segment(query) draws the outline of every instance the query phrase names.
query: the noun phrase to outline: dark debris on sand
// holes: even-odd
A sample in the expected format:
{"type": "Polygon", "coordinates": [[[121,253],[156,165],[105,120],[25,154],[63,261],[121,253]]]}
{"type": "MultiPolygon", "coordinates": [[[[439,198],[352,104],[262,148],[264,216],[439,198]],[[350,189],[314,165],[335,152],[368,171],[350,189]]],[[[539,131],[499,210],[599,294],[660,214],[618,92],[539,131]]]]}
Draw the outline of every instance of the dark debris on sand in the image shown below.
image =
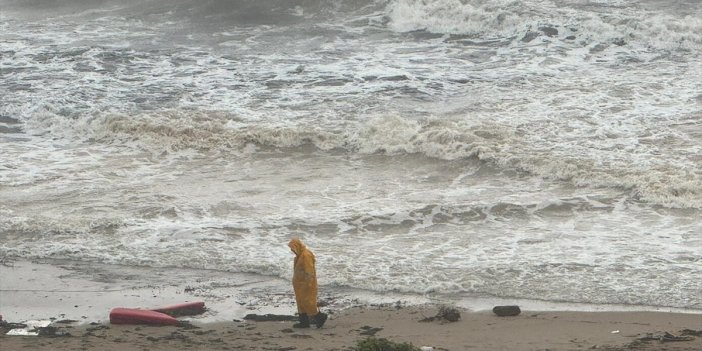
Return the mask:
{"type": "Polygon", "coordinates": [[[441,306],[438,312],[435,316],[422,319],[420,322],[430,322],[434,321],[449,322],[455,322],[461,319],[460,312],[456,308],[444,306],[441,306]]]}
{"type": "MultiPolygon", "coordinates": [[[[683,342],[695,340],[695,336],[702,336],[702,330],[697,330],[685,329],[679,332],[680,335],[675,335],[668,332],[650,333],[638,338],[633,341],[622,346],[613,347],[611,346],[602,346],[596,345],[590,348],[593,349],[597,349],[605,351],[622,351],[651,349],[649,347],[653,345],[660,345],[672,342],[683,342]]],[[[667,348],[660,346],[662,350],[666,350],[667,348]]],[[[655,349],[658,350],[659,346],[656,346],[655,349]]]]}
{"type": "Polygon", "coordinates": [[[285,315],[267,314],[263,315],[253,314],[248,314],[242,319],[247,320],[260,322],[281,321],[296,321],[298,318],[292,315],[285,315]]]}
{"type": "MultiPolygon", "coordinates": [[[[36,332],[39,336],[50,337],[62,337],[71,336],[71,334],[63,328],[51,325],[44,327],[36,327],[28,332],[36,332]]],[[[21,323],[14,323],[0,320],[0,334],[5,334],[13,329],[23,329],[27,328],[27,324],[21,323]]]]}
{"type": "Polygon", "coordinates": [[[360,328],[360,335],[373,336],[380,331],[384,330],[383,329],[383,328],[367,326],[367,325],[360,328]]]}

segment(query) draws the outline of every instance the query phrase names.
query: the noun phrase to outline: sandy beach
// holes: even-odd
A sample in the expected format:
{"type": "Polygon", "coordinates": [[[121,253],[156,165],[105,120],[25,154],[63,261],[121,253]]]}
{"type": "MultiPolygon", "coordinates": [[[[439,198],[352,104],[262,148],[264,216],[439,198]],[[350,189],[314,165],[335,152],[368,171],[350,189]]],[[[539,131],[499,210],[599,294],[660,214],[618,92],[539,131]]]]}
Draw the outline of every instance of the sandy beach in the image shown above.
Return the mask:
{"type": "Polygon", "coordinates": [[[14,262],[2,268],[0,311],[6,321],[19,322],[29,319],[48,319],[62,336],[0,336],[1,350],[352,350],[358,341],[371,337],[384,338],[396,342],[406,342],[439,350],[702,350],[702,314],[689,311],[685,313],[669,311],[622,310],[612,306],[566,311],[552,310],[560,305],[550,305],[548,312],[535,309],[546,305],[523,303],[521,315],[501,318],[485,308],[465,308],[451,302],[388,294],[385,298],[338,290],[326,291],[319,300],[330,317],[322,329],[292,329],[292,322],[259,322],[243,319],[246,314],[293,314],[294,305],[285,281],[211,271],[208,277],[177,269],[150,270],[154,275],[174,278],[178,271],[177,284],[160,284],[157,278],[148,283],[135,271],[119,268],[125,273],[119,280],[107,266],[94,265],[89,273],[70,263],[50,263],[14,262]],[[181,318],[189,323],[176,327],[162,327],[139,325],[110,325],[108,316],[110,308],[118,306],[146,307],[193,300],[204,300],[209,310],[203,315],[181,318]],[[426,322],[421,320],[436,316],[441,306],[449,304],[460,312],[461,319],[453,323],[442,319],[426,322]],[[237,280],[237,285],[225,279],[237,280]]]}
{"type": "Polygon", "coordinates": [[[429,346],[436,350],[583,350],[587,349],[620,350],[702,350],[702,316],[690,314],[631,312],[627,313],[615,312],[545,312],[525,311],[517,317],[498,317],[490,313],[473,313],[461,310],[461,320],[454,322],[419,322],[423,319],[436,313],[436,306],[407,307],[396,308],[392,306],[369,307],[353,308],[335,313],[322,329],[291,329],[291,322],[251,322],[239,320],[228,322],[197,324],[187,327],[163,327],[101,324],[76,326],[64,325],[59,329],[68,332],[70,336],[55,337],[1,336],[0,341],[3,350],[267,350],[351,350],[357,341],[373,336],[397,342],[410,342],[417,346],[429,346]],[[666,331],[675,336],[685,335],[689,341],[662,341],[653,339],[662,337],[666,331]]]}

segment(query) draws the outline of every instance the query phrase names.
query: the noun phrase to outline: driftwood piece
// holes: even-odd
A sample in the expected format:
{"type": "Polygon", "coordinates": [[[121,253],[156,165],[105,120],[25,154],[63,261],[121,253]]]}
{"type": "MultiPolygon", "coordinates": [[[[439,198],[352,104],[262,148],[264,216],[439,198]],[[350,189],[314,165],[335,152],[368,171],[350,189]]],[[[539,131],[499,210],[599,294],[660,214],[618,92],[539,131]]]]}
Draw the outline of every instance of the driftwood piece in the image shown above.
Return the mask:
{"type": "Polygon", "coordinates": [[[681,332],[681,335],[698,336],[702,337],[702,330],[683,329],[681,332]]]}
{"type": "Polygon", "coordinates": [[[677,336],[672,334],[668,332],[665,332],[661,334],[648,334],[647,336],[637,339],[643,341],[655,341],[666,342],[687,341],[691,341],[695,339],[695,337],[687,335],[677,336]]]}

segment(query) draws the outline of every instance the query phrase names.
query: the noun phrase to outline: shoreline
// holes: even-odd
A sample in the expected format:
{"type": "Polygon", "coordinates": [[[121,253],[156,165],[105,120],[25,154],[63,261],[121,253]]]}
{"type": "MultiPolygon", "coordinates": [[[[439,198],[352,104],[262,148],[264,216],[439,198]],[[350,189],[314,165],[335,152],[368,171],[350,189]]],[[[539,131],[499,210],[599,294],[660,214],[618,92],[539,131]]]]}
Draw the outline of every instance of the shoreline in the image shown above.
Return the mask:
{"type": "MultiPolygon", "coordinates": [[[[130,307],[149,308],[191,301],[205,301],[209,309],[209,313],[193,318],[194,322],[208,323],[230,321],[251,313],[270,314],[287,314],[295,312],[295,303],[291,285],[288,281],[280,278],[248,273],[236,273],[212,270],[168,267],[163,268],[126,266],[66,260],[18,260],[0,265],[0,314],[14,320],[23,320],[52,318],[66,318],[90,322],[106,320],[110,309],[116,307],[130,307]],[[25,303],[28,298],[34,302],[29,306],[25,303]]],[[[490,311],[495,305],[518,305],[527,310],[541,311],[592,312],[656,312],[702,314],[702,310],[660,306],[578,303],[476,296],[436,296],[391,292],[378,293],[359,289],[331,287],[320,285],[319,304],[337,311],[356,306],[389,304],[400,302],[405,305],[448,305],[474,312],[490,311]]]]}
{"type": "MultiPolygon", "coordinates": [[[[198,317],[192,321],[206,323],[230,321],[251,313],[291,314],[295,312],[294,297],[290,283],[285,279],[249,273],[236,273],[203,269],[138,267],[66,260],[19,260],[0,264],[0,314],[14,320],[22,320],[63,317],[88,322],[105,320],[112,307],[134,307],[149,308],[191,301],[205,301],[210,311],[198,317]],[[25,302],[28,298],[34,301],[29,307],[25,302]]],[[[319,304],[337,311],[356,306],[387,304],[399,302],[405,305],[448,305],[474,312],[490,311],[495,305],[518,305],[527,310],[540,311],[597,312],[656,312],[702,314],[702,309],[636,305],[579,303],[477,296],[436,296],[391,292],[378,293],[359,289],[331,287],[320,285],[319,304]]]]}
{"type": "Polygon", "coordinates": [[[595,347],[608,350],[656,350],[664,345],[666,350],[702,350],[702,311],[669,308],[638,306],[574,304],[490,298],[470,298],[440,299],[408,294],[376,294],[365,291],[320,287],[320,306],[330,317],[322,329],[291,330],[292,322],[255,322],[242,320],[246,314],[295,314],[294,296],[288,282],[282,279],[249,274],[173,268],[141,268],[68,261],[16,261],[9,265],[0,265],[0,313],[7,322],[54,319],[52,324],[71,337],[15,336],[0,335],[2,350],[38,349],[91,350],[182,350],[189,349],[350,350],[358,341],[373,335],[398,342],[410,342],[417,346],[430,346],[437,350],[581,350],[595,347]],[[157,307],[188,301],[205,301],[208,310],[204,314],[178,318],[191,323],[189,327],[162,327],[109,324],[109,311],[115,307],[157,307]],[[461,320],[452,323],[438,322],[423,323],[418,320],[435,315],[441,306],[451,306],[461,312],[461,320]],[[523,312],[517,317],[498,317],[490,311],[493,305],[519,305],[523,312]],[[644,337],[665,335],[682,336],[684,330],[701,333],[689,336],[692,340],[675,342],[641,341],[644,337]]]}

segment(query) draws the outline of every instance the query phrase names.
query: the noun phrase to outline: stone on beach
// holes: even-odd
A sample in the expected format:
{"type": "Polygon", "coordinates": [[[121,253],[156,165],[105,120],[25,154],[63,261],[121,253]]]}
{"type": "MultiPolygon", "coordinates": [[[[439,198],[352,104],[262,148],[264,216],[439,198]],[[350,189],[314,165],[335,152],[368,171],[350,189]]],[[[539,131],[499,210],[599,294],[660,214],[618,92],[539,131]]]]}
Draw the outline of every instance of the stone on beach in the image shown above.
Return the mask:
{"type": "Polygon", "coordinates": [[[512,305],[508,306],[496,306],[493,308],[493,312],[497,315],[502,317],[507,316],[516,316],[520,314],[521,312],[520,307],[515,305],[512,305]]]}

